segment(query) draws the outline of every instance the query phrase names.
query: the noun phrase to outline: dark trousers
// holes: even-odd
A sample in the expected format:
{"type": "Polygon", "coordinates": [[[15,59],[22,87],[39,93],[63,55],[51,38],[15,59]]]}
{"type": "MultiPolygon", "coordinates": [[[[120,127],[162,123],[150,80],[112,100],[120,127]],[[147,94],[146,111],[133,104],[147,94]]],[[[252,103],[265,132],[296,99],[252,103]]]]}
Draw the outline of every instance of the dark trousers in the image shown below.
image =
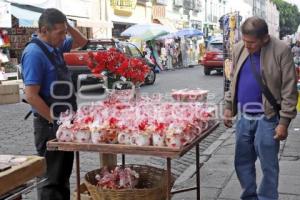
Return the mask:
{"type": "Polygon", "coordinates": [[[56,138],[55,134],[58,126],[50,126],[47,121],[40,116],[35,114],[33,125],[34,123],[34,133],[35,145],[39,156],[45,157],[46,161],[47,169],[45,174],[43,178],[46,178],[46,180],[38,189],[38,200],[70,200],[70,186],[69,179],[71,175],[73,165],[74,155],[72,152],[52,151],[47,151],[46,145],[47,141],[56,138]]]}

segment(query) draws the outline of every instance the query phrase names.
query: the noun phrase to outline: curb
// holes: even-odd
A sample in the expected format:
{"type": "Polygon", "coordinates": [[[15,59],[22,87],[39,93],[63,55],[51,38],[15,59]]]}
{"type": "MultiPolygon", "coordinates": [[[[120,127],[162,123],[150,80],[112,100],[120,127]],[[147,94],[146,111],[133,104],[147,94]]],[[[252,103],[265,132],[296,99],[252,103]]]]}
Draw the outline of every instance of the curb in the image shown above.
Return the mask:
{"type": "MultiPolygon", "coordinates": [[[[235,129],[233,128],[229,128],[231,129],[228,129],[215,141],[203,152],[201,153],[200,158],[200,166],[201,166],[210,159],[213,153],[215,153],[220,146],[235,132],[235,129]]],[[[191,178],[196,172],[196,168],[195,163],[193,163],[176,179],[175,184],[176,185],[185,181],[191,178]]]]}

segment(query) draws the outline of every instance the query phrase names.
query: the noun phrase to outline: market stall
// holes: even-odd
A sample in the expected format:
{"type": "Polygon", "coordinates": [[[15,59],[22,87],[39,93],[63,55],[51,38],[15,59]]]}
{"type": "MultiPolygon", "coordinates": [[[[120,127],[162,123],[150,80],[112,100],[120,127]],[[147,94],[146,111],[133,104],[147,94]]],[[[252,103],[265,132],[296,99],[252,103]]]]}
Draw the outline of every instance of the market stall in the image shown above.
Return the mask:
{"type": "Polygon", "coordinates": [[[42,175],[45,172],[46,166],[44,158],[36,156],[26,156],[4,155],[0,155],[0,199],[15,199],[12,197],[17,197],[27,190],[29,186],[31,188],[37,185],[36,181],[31,182],[35,178],[42,175]]]}
{"type": "Polygon", "coordinates": [[[95,144],[81,143],[63,142],[59,142],[55,140],[48,142],[48,150],[57,151],[71,151],[75,153],[76,163],[77,190],[77,199],[80,200],[80,167],[79,163],[80,157],[79,151],[83,151],[96,152],[114,154],[122,154],[122,165],[125,166],[125,154],[140,155],[155,156],[159,157],[166,158],[167,164],[167,188],[170,188],[166,194],[167,200],[171,200],[171,194],[175,194],[192,190],[197,190],[197,199],[200,200],[200,163],[199,159],[200,155],[199,150],[199,143],[209,135],[212,131],[216,129],[219,124],[216,123],[202,134],[202,135],[196,138],[193,142],[186,146],[182,148],[155,147],[151,146],[147,147],[133,146],[129,145],[111,144],[95,144]],[[197,149],[196,150],[196,164],[197,186],[194,188],[188,188],[175,191],[171,192],[171,160],[175,158],[179,158],[193,148],[197,149]]]}
{"type": "Polygon", "coordinates": [[[224,92],[228,91],[230,86],[230,81],[233,69],[232,68],[232,52],[234,44],[240,41],[241,37],[240,30],[240,23],[242,19],[242,18],[239,14],[239,12],[233,12],[222,16],[220,20],[220,26],[223,31],[223,43],[224,63],[224,92]]]}
{"type": "MultiPolygon", "coordinates": [[[[122,164],[121,168],[126,169],[125,160],[125,154],[129,154],[155,156],[166,158],[167,164],[166,172],[161,175],[161,179],[166,181],[164,193],[160,198],[171,199],[171,194],[197,189],[197,199],[200,199],[199,143],[213,131],[219,125],[215,118],[215,109],[209,106],[205,103],[208,91],[199,89],[191,90],[185,89],[180,90],[172,91],[171,95],[173,100],[166,101],[160,96],[146,97],[135,95],[130,95],[130,90],[113,91],[104,101],[96,102],[80,107],[77,112],[72,114],[68,112],[62,114],[59,120],[61,124],[57,132],[57,139],[48,142],[47,146],[48,150],[55,151],[71,151],[75,152],[76,161],[77,189],[78,193],[77,198],[80,199],[80,179],[79,152],[83,151],[98,152],[108,154],[122,154],[122,164]],[[171,192],[173,180],[171,172],[171,159],[179,158],[193,148],[196,148],[197,187],[180,190],[171,192]]],[[[111,187],[112,180],[101,182],[109,183],[107,187],[111,187]]]]}

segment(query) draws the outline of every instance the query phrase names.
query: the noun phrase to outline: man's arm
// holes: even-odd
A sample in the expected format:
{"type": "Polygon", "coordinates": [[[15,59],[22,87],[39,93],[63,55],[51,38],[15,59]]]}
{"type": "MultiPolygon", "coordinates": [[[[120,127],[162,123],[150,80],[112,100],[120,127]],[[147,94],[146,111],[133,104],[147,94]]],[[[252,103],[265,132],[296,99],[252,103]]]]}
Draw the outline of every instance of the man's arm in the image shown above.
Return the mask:
{"type": "Polygon", "coordinates": [[[88,40],[83,34],[76,29],[71,26],[67,23],[67,30],[69,34],[70,34],[73,39],[72,48],[73,49],[77,48],[82,47],[87,44],[88,40]]]}
{"type": "Polygon", "coordinates": [[[295,117],[297,113],[296,108],[298,98],[297,83],[296,73],[295,72],[293,58],[291,51],[287,47],[284,51],[281,56],[281,62],[280,62],[282,74],[281,100],[281,102],[280,121],[275,130],[275,134],[274,138],[278,140],[284,140],[287,138],[288,134],[288,127],[290,123],[291,120],[295,117]]]}
{"type": "MultiPolygon", "coordinates": [[[[224,103],[224,112],[223,116],[224,124],[226,127],[231,128],[233,124],[233,120],[232,107],[233,105],[231,91],[231,83],[229,89],[229,90],[225,92],[224,103]]],[[[232,58],[233,71],[235,68],[235,64],[236,60],[235,51],[233,51],[232,58]]],[[[233,78],[234,71],[230,73],[231,78],[233,78]]],[[[236,48],[235,46],[234,48],[236,48]]]]}
{"type": "Polygon", "coordinates": [[[25,93],[27,102],[34,108],[35,108],[40,115],[51,123],[53,123],[53,120],[51,116],[50,109],[48,106],[40,96],[39,94],[40,88],[40,86],[38,85],[29,85],[25,87],[25,93]]]}
{"type": "Polygon", "coordinates": [[[284,125],[288,126],[290,122],[296,115],[297,114],[296,107],[298,99],[297,82],[296,74],[293,59],[292,53],[288,47],[287,46],[283,53],[281,56],[281,63],[280,61],[282,76],[281,98],[281,99],[280,124],[284,124],[284,125]]]}

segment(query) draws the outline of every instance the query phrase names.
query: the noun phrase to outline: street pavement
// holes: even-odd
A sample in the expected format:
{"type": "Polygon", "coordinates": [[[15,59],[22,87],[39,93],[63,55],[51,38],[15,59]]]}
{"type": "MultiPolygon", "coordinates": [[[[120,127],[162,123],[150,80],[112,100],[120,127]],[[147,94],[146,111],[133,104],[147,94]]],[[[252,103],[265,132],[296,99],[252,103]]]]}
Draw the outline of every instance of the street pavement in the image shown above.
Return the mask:
{"type": "MultiPolygon", "coordinates": [[[[36,154],[33,138],[32,117],[25,121],[23,118],[30,108],[27,104],[19,103],[18,104],[0,105],[1,112],[0,116],[1,126],[0,137],[1,141],[0,150],[0,154],[14,154],[29,155],[36,154]]],[[[157,93],[170,93],[172,89],[195,88],[200,88],[210,90],[209,101],[216,103],[220,102],[223,96],[223,78],[221,74],[213,74],[210,76],[204,76],[202,66],[196,66],[194,67],[162,72],[157,75],[157,79],[154,85],[150,86],[144,86],[141,88],[141,92],[150,94],[157,93]]],[[[172,172],[175,176],[184,180],[185,178],[181,176],[186,169],[195,164],[195,150],[193,149],[180,159],[172,160],[172,172]]],[[[84,174],[89,171],[94,169],[99,168],[99,153],[80,152],[81,176],[83,179],[84,174]]],[[[166,168],[165,160],[157,157],[145,156],[126,156],[126,162],[128,163],[152,165],[161,168],[166,168]]],[[[201,143],[200,148],[200,152],[204,152],[225,130],[224,126],[220,125],[216,130],[201,143]]],[[[72,191],[75,187],[75,170],[73,171],[71,182],[72,191]]],[[[34,192],[32,192],[24,197],[32,200],[36,199],[34,192]]],[[[120,162],[120,157],[118,157],[118,161],[120,162]]]]}
{"type": "MultiPolygon", "coordinates": [[[[240,199],[241,188],[235,172],[233,163],[235,140],[234,129],[228,129],[205,151],[201,155],[203,166],[200,171],[201,200],[236,200],[240,199]]],[[[280,158],[279,200],[300,200],[300,119],[300,115],[297,115],[296,119],[293,120],[289,128],[289,135],[287,140],[281,142],[279,158],[280,158]]],[[[181,174],[183,176],[188,178],[179,184],[181,186],[188,187],[192,187],[196,186],[195,168],[191,164],[191,167],[181,174]]],[[[191,191],[175,195],[171,200],[196,200],[196,191],[191,191]]],[[[257,183],[259,183],[261,176],[259,161],[256,162],[257,173],[257,183]]]]}

